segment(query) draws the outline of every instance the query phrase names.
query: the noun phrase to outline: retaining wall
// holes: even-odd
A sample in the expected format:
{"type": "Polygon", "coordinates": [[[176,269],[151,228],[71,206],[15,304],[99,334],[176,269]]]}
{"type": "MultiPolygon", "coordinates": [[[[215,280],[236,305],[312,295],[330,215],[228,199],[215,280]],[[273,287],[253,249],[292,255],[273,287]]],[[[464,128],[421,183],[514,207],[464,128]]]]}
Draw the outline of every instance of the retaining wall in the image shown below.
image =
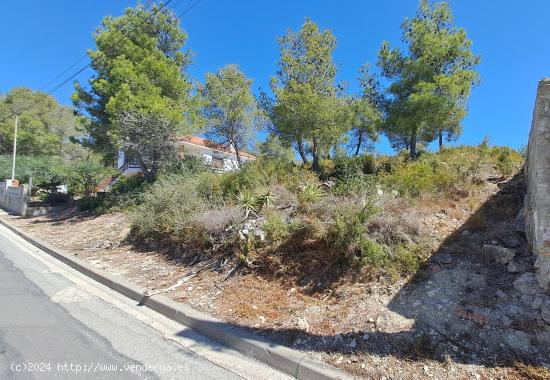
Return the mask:
{"type": "Polygon", "coordinates": [[[29,195],[28,192],[28,185],[22,185],[18,187],[6,186],[6,182],[0,182],[0,207],[6,211],[22,216],[26,216],[29,195]]]}
{"type": "Polygon", "coordinates": [[[539,82],[531,129],[529,139],[527,159],[525,167],[527,191],[525,202],[525,229],[528,242],[536,258],[535,267],[538,282],[543,289],[550,289],[550,77],[539,82]]]}

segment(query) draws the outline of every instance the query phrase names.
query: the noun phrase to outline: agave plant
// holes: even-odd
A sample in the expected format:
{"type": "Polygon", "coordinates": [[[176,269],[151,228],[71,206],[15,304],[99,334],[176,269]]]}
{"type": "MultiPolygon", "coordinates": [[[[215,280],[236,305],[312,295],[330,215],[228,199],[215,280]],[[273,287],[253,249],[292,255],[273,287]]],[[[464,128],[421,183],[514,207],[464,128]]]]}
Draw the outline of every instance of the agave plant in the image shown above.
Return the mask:
{"type": "Polygon", "coordinates": [[[323,197],[325,193],[321,186],[319,184],[309,181],[303,185],[299,187],[301,191],[298,198],[301,203],[308,203],[316,201],[323,197]]]}
{"type": "Polygon", "coordinates": [[[261,208],[266,207],[270,207],[274,205],[276,199],[276,195],[269,189],[268,189],[261,193],[262,194],[258,197],[259,203],[259,207],[261,208]]]}
{"type": "Polygon", "coordinates": [[[251,212],[255,212],[259,209],[260,201],[259,197],[255,195],[252,191],[248,190],[241,190],[238,195],[238,202],[240,206],[247,214],[251,212]]]}

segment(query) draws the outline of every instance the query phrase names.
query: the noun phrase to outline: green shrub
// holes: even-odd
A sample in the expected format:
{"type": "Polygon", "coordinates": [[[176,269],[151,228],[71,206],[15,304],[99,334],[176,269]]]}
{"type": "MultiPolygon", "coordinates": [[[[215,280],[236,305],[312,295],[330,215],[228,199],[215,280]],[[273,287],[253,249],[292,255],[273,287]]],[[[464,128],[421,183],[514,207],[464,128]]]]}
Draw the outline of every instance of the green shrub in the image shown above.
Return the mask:
{"type": "Polygon", "coordinates": [[[208,204],[200,193],[198,187],[199,182],[196,177],[171,175],[160,178],[144,195],[143,203],[132,213],[132,229],[135,236],[144,239],[166,238],[182,242],[192,241],[197,235],[193,228],[191,221],[196,213],[208,209],[208,204]]]}
{"type": "Polygon", "coordinates": [[[396,166],[391,173],[384,172],[379,174],[380,181],[389,189],[396,190],[401,194],[405,194],[412,197],[420,197],[422,194],[447,191],[457,184],[458,173],[456,168],[452,168],[446,163],[439,160],[437,156],[425,154],[423,158],[396,166]]]}
{"type": "Polygon", "coordinates": [[[91,195],[95,193],[100,182],[115,175],[119,174],[115,168],[111,167],[106,167],[97,159],[89,159],[91,160],[78,161],[71,164],[67,169],[68,171],[65,177],[65,181],[71,193],[76,194],[91,195]]]}
{"type": "Polygon", "coordinates": [[[319,177],[320,179],[325,180],[329,178],[333,175],[335,167],[335,163],[333,160],[329,159],[321,159],[319,163],[319,177]]]}
{"type": "MultiPolygon", "coordinates": [[[[15,176],[22,183],[28,183],[30,177],[32,177],[35,188],[52,188],[63,183],[63,179],[67,172],[66,166],[60,157],[52,156],[31,156],[17,155],[16,164],[15,176]]],[[[11,178],[12,166],[12,155],[0,155],[0,180],[11,178]]]]}
{"type": "Polygon", "coordinates": [[[336,183],[332,190],[333,194],[340,196],[357,196],[364,197],[371,194],[375,194],[377,185],[376,177],[372,175],[360,175],[346,178],[336,181],[336,183]]]}
{"type": "Polygon", "coordinates": [[[334,161],[334,170],[332,174],[336,179],[343,180],[367,174],[367,175],[374,174],[376,171],[375,157],[371,155],[366,154],[359,156],[338,156],[334,161]]]}
{"type": "Polygon", "coordinates": [[[132,176],[120,176],[112,186],[110,192],[114,194],[125,194],[134,192],[141,191],[143,187],[147,184],[146,180],[140,175],[136,175],[132,176]]]}
{"type": "Polygon", "coordinates": [[[128,211],[132,209],[143,202],[143,195],[152,184],[148,181],[144,180],[142,176],[121,176],[112,184],[110,192],[103,192],[92,195],[84,195],[78,202],[79,209],[92,211],[96,214],[102,214],[112,212],[128,211]]]}
{"type": "Polygon", "coordinates": [[[508,149],[503,149],[498,156],[496,166],[500,174],[504,177],[509,177],[513,172],[514,168],[514,164],[511,151],[508,149]]]}
{"type": "Polygon", "coordinates": [[[51,205],[60,204],[65,204],[71,201],[72,197],[68,194],[62,193],[56,191],[54,192],[50,192],[45,194],[43,201],[48,204],[53,204],[51,205]]]}
{"type": "Polygon", "coordinates": [[[340,211],[336,216],[334,222],[327,232],[326,239],[328,246],[338,253],[341,259],[345,262],[349,263],[356,259],[362,260],[365,255],[370,255],[376,250],[375,245],[366,235],[366,230],[365,225],[370,218],[375,215],[377,211],[371,203],[369,203],[358,209],[355,207],[348,207],[340,211]]]}
{"type": "Polygon", "coordinates": [[[278,214],[274,212],[271,212],[266,215],[266,221],[262,227],[266,234],[267,241],[271,243],[276,243],[281,242],[287,239],[291,233],[291,228],[289,224],[278,214]]]}
{"type": "Polygon", "coordinates": [[[210,171],[210,168],[205,165],[204,160],[200,157],[187,155],[182,158],[175,158],[162,162],[160,170],[161,175],[177,174],[182,175],[192,175],[204,172],[210,171]]]}

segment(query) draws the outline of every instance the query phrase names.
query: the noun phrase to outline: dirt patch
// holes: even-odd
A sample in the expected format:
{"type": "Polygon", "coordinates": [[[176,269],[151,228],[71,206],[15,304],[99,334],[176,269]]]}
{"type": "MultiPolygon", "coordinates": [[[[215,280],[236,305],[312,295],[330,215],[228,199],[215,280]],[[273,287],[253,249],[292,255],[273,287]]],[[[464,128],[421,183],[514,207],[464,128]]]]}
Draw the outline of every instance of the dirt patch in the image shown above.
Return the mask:
{"type": "Polygon", "coordinates": [[[532,269],[533,259],[515,219],[522,202],[522,175],[507,182],[486,181],[482,189],[455,201],[421,202],[414,207],[414,216],[420,233],[433,248],[428,264],[412,277],[391,282],[382,277],[373,279],[354,272],[338,272],[338,268],[327,267],[314,245],[303,244],[304,250],[293,262],[283,256],[266,258],[257,267],[228,274],[235,262],[215,258],[186,262],[167,252],[143,251],[126,242],[130,223],[124,214],[110,214],[97,217],[71,209],[32,219],[8,217],[10,223],[105,270],[124,277],[154,292],[159,292],[202,311],[241,326],[365,378],[408,379],[420,378],[485,379],[548,378],[550,365],[550,326],[541,319],[540,304],[550,296],[541,290],[526,291],[519,282],[527,281],[532,269]],[[484,253],[483,245],[500,246],[514,251],[514,268],[496,263],[484,253]],[[269,260],[277,260],[277,265],[269,266],[269,260]],[[269,268],[282,268],[275,274],[269,268]]]}

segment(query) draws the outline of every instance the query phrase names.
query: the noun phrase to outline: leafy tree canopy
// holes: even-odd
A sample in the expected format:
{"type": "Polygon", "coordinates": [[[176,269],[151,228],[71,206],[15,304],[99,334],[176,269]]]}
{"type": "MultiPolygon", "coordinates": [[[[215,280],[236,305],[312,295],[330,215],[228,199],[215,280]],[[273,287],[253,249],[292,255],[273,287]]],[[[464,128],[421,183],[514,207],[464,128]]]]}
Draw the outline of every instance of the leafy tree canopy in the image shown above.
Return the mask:
{"type": "MultiPolygon", "coordinates": [[[[6,118],[13,113],[19,113],[17,147],[18,153],[24,155],[54,155],[58,156],[75,150],[68,138],[77,134],[77,129],[80,123],[78,118],[74,116],[71,108],[60,104],[52,97],[44,93],[21,87],[13,89],[0,98],[0,119],[6,118]]],[[[12,117],[0,124],[0,154],[11,154],[13,148],[14,118],[12,117]]]]}
{"type": "MultiPolygon", "coordinates": [[[[115,161],[117,149],[122,146],[125,138],[131,139],[134,132],[127,134],[124,129],[125,123],[119,122],[121,115],[133,114],[167,122],[173,133],[188,133],[197,125],[199,100],[193,93],[193,87],[185,71],[190,62],[189,53],[182,50],[188,35],[181,29],[179,21],[171,10],[154,8],[148,10],[141,6],[133,8],[128,8],[122,17],[106,17],[95,34],[96,49],[88,52],[95,75],[90,79],[88,89],[76,81],[73,101],[79,112],[91,118],[85,129],[90,138],[83,142],[102,154],[106,163],[111,163],[115,161]]],[[[144,128],[156,123],[143,123],[144,128]]]]}
{"type": "Polygon", "coordinates": [[[215,140],[226,146],[233,148],[236,154],[239,165],[241,164],[241,152],[248,144],[256,130],[260,127],[263,120],[262,115],[252,94],[250,89],[252,82],[239,69],[237,65],[227,65],[219,70],[214,74],[208,73],[201,91],[206,103],[204,109],[206,117],[207,129],[208,134],[215,140]]]}
{"type": "Polygon", "coordinates": [[[273,124],[273,132],[277,134],[282,141],[293,145],[298,151],[304,163],[308,163],[308,156],[312,156],[312,169],[319,171],[319,161],[322,154],[327,154],[331,147],[342,142],[350,125],[351,117],[346,99],[341,96],[342,89],[335,84],[336,69],[332,55],[336,45],[336,39],[330,30],[320,31],[317,25],[307,18],[299,32],[290,31],[278,40],[281,51],[278,73],[271,81],[272,90],[275,95],[275,102],[270,106],[265,107],[270,113],[273,124]]]}
{"type": "Polygon", "coordinates": [[[411,20],[406,19],[402,25],[403,39],[407,47],[407,53],[391,48],[388,42],[384,42],[379,52],[378,64],[384,76],[391,81],[385,105],[386,119],[385,130],[393,146],[398,149],[407,148],[413,158],[417,155],[417,143],[429,143],[445,133],[450,138],[458,136],[461,130],[461,122],[466,114],[466,105],[473,85],[477,84],[479,78],[475,69],[480,59],[471,52],[471,41],[467,38],[465,30],[455,26],[449,5],[445,2],[433,4],[427,0],[420,0],[417,15],[411,20]]]}

